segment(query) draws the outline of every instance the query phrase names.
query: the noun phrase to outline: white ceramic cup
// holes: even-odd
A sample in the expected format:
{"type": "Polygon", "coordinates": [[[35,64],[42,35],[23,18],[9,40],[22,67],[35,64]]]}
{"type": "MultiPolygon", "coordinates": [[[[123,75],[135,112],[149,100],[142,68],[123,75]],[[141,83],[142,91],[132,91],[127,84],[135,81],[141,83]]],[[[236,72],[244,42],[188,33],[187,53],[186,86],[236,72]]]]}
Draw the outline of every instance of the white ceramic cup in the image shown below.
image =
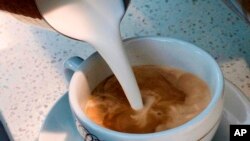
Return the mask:
{"type": "MultiPolygon", "coordinates": [[[[156,37],[144,37],[142,38],[138,38],[128,39],[124,41],[124,46],[126,49],[128,57],[132,65],[163,65],[178,68],[197,75],[207,83],[211,91],[212,98],[209,104],[204,111],[188,122],[175,128],[160,132],[145,134],[135,134],[123,133],[100,127],[88,118],[81,109],[80,104],[85,104],[87,99],[87,95],[103,80],[112,74],[112,73],[108,66],[98,53],[91,55],[88,59],[84,61],[78,57],[73,57],[65,62],[65,68],[75,71],[70,81],[69,92],[69,101],[73,115],[76,120],[76,124],[79,132],[83,137],[85,141],[143,141],[207,141],[211,140],[218,126],[222,114],[223,104],[223,77],[219,67],[215,60],[207,53],[201,49],[189,43],[175,39],[156,37]]],[[[67,70],[66,76],[70,79],[71,75],[67,70]]]]}

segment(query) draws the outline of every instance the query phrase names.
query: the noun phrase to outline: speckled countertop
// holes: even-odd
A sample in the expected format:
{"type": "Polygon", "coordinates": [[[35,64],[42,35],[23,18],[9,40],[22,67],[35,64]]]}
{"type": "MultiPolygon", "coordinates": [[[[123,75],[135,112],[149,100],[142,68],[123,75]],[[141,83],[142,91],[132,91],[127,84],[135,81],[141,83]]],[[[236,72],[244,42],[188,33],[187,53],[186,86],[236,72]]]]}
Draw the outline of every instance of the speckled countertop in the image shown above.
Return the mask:
{"type": "MultiPolygon", "coordinates": [[[[84,43],[70,39],[50,30],[33,25],[21,22],[9,14],[0,11],[0,117],[12,140],[19,141],[33,141],[37,139],[42,124],[48,112],[53,105],[67,90],[67,84],[64,78],[63,71],[63,63],[67,58],[77,55],[86,58],[96,50],[84,43]]],[[[121,25],[121,29],[123,38],[142,36],[166,36],[181,39],[192,43],[202,48],[207,51],[217,60],[220,65],[225,77],[236,85],[250,98],[250,26],[232,12],[219,0],[208,0],[204,1],[192,0],[133,0],[121,25]]]]}

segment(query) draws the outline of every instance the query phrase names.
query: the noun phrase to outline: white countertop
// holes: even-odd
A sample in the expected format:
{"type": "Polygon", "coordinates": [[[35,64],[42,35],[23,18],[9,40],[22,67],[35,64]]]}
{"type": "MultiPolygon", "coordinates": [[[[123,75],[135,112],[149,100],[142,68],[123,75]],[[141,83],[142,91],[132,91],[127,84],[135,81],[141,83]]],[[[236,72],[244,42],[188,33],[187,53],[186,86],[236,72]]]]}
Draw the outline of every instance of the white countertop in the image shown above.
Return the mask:
{"type": "MultiPolygon", "coordinates": [[[[37,139],[42,124],[48,112],[53,105],[67,90],[67,84],[64,78],[63,71],[63,62],[68,58],[72,56],[79,56],[86,58],[96,50],[84,43],[70,39],[50,30],[33,25],[21,22],[9,14],[4,12],[0,12],[0,118],[12,140],[19,141],[33,141],[37,139]]],[[[225,77],[237,86],[250,98],[250,26],[245,23],[226,7],[222,2],[213,0],[203,1],[167,1],[159,0],[153,1],[147,0],[143,1],[135,0],[132,3],[121,25],[121,29],[123,38],[142,36],[166,36],[181,39],[192,43],[202,48],[210,53],[217,61],[220,65],[225,77]]]]}

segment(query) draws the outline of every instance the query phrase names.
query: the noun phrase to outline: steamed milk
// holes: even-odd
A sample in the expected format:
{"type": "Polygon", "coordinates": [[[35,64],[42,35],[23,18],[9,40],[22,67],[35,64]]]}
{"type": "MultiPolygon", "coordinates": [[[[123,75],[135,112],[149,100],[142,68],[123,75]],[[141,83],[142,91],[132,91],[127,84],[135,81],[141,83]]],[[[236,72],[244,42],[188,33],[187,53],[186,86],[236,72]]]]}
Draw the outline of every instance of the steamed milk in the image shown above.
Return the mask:
{"type": "Polygon", "coordinates": [[[71,36],[71,37],[85,41],[89,43],[95,47],[95,48],[101,55],[107,63],[119,81],[121,85],[132,108],[136,110],[141,109],[143,106],[141,96],[134,76],[122,45],[122,40],[121,40],[119,27],[121,19],[125,12],[123,0],[60,0],[45,0],[41,0],[41,7],[45,8],[44,16],[46,20],[54,19],[48,22],[55,27],[61,32],[71,36]]]}

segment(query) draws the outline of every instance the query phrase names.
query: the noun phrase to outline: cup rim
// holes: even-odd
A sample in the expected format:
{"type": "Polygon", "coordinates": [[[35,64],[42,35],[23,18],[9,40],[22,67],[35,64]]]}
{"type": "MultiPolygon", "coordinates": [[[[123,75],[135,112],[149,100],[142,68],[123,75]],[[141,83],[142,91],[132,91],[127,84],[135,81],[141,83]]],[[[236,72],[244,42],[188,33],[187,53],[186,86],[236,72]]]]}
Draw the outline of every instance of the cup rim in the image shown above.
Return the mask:
{"type": "MultiPolygon", "coordinates": [[[[123,40],[123,42],[125,46],[131,42],[137,41],[140,40],[146,40],[161,41],[176,42],[176,43],[188,46],[188,47],[201,53],[208,59],[213,62],[212,63],[214,68],[217,73],[216,79],[218,84],[216,86],[214,94],[210,102],[206,108],[200,113],[195,117],[189,121],[179,126],[169,129],[162,131],[151,133],[142,134],[136,133],[129,133],[121,132],[102,127],[98,125],[91,120],[86,116],[84,116],[79,104],[75,100],[74,94],[72,94],[70,90],[73,84],[74,78],[77,77],[77,73],[74,73],[70,82],[69,89],[69,101],[71,108],[80,121],[84,121],[84,123],[88,123],[89,126],[95,130],[101,131],[104,134],[110,134],[114,136],[129,137],[134,139],[138,138],[147,137],[151,137],[165,135],[169,135],[173,133],[176,133],[194,125],[196,123],[198,123],[202,121],[215,107],[217,103],[220,99],[223,93],[223,89],[224,83],[223,75],[221,71],[219,66],[212,56],[202,49],[188,42],[173,38],[165,37],[146,36],[144,37],[136,37],[130,38],[123,40]]],[[[98,53],[94,53],[86,60],[93,58],[100,55],[98,53]]],[[[80,65],[79,70],[82,71],[84,62],[80,65]]]]}

